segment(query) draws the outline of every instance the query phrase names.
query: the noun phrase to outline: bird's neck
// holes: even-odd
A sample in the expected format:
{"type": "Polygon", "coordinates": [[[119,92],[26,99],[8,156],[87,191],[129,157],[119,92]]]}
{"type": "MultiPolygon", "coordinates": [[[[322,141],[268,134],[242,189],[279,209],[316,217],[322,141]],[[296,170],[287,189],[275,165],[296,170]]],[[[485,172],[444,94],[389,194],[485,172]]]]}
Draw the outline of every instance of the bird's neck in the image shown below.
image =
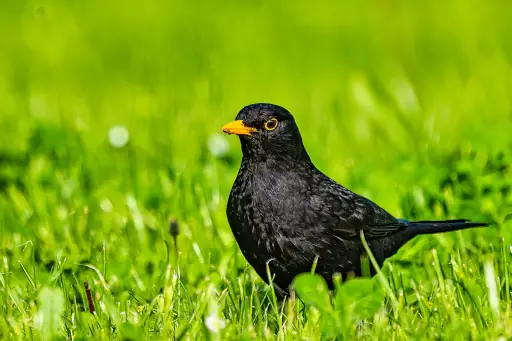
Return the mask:
{"type": "Polygon", "coordinates": [[[275,154],[259,155],[255,157],[251,156],[243,155],[242,160],[242,164],[250,164],[259,165],[263,164],[281,166],[285,168],[294,168],[305,166],[314,166],[311,160],[307,154],[303,156],[298,157],[295,155],[283,154],[275,154]]]}
{"type": "Polygon", "coordinates": [[[258,177],[263,173],[267,175],[273,174],[273,176],[277,176],[279,174],[283,176],[287,176],[291,173],[299,173],[303,175],[310,175],[310,170],[316,169],[309,157],[301,158],[296,158],[285,154],[276,156],[272,155],[268,155],[265,157],[260,157],[256,158],[250,157],[244,155],[242,158],[241,172],[243,173],[247,172],[258,177]]]}
{"type": "Polygon", "coordinates": [[[289,164],[312,164],[311,160],[301,141],[300,142],[300,146],[291,146],[287,145],[276,147],[275,150],[263,150],[256,148],[250,148],[246,145],[242,143],[242,148],[243,160],[256,163],[267,162],[279,162],[289,164]]]}

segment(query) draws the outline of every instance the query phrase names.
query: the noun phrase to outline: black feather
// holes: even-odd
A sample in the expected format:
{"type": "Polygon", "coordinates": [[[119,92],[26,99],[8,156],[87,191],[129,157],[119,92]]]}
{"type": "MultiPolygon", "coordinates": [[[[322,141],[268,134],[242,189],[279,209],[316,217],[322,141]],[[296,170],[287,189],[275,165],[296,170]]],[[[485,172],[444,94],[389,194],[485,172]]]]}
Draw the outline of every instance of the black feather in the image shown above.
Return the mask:
{"type": "Polygon", "coordinates": [[[471,222],[468,220],[446,220],[444,221],[423,221],[413,222],[409,223],[409,227],[414,235],[429,234],[436,233],[449,232],[468,228],[479,227],[485,227],[489,225],[486,223],[475,222],[471,222]]]}

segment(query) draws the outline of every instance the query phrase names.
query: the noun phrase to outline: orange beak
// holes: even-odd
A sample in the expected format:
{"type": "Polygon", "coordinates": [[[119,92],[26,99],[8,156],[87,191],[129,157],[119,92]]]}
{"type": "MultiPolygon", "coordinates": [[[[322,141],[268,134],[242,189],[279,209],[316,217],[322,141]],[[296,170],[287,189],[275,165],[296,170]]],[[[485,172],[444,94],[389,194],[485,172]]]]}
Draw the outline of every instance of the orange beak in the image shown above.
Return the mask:
{"type": "Polygon", "coordinates": [[[252,132],[257,132],[257,129],[252,127],[245,126],[242,120],[237,120],[232,122],[231,122],[223,126],[221,129],[224,133],[230,134],[243,135],[248,135],[250,136],[252,132]]]}

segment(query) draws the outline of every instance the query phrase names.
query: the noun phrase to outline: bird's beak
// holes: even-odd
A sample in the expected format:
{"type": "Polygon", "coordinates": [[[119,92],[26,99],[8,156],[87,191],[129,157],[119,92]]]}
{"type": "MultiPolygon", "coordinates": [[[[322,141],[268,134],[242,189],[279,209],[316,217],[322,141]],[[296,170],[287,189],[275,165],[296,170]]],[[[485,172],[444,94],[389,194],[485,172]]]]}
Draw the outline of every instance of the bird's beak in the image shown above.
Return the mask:
{"type": "Polygon", "coordinates": [[[231,122],[223,126],[221,129],[224,133],[230,134],[243,135],[251,135],[252,132],[256,132],[257,130],[256,128],[245,126],[242,120],[238,120],[231,122]]]}

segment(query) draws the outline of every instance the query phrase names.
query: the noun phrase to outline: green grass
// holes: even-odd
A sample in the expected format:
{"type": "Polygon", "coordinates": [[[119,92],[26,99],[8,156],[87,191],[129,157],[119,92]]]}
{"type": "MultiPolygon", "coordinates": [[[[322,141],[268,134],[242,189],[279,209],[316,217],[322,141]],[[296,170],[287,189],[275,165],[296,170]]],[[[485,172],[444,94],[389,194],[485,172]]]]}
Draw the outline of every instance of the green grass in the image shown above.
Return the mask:
{"type": "Polygon", "coordinates": [[[373,340],[506,340],[512,338],[511,276],[512,214],[512,28],[509,2],[436,1],[423,4],[403,1],[359,1],[342,4],[275,1],[218,2],[59,0],[3,0],[0,4],[0,304],[0,335],[3,339],[54,340],[60,339],[311,340],[326,338],[373,340]],[[237,138],[221,136],[218,129],[247,104],[261,101],[273,102],[288,108],[296,117],[307,148],[317,166],[339,182],[377,202],[396,216],[414,219],[468,218],[491,221],[491,228],[416,238],[385,264],[381,277],[339,285],[331,298],[322,281],[313,275],[301,275],[297,290],[309,307],[296,300],[281,307],[240,254],[225,217],[226,201],[241,158],[237,138]],[[109,128],[125,125],[130,141],[122,148],[113,148],[108,139],[109,128]],[[179,221],[178,257],[168,230],[172,217],[179,221]],[[84,280],[89,284],[96,314],[90,314],[84,280]]]}

